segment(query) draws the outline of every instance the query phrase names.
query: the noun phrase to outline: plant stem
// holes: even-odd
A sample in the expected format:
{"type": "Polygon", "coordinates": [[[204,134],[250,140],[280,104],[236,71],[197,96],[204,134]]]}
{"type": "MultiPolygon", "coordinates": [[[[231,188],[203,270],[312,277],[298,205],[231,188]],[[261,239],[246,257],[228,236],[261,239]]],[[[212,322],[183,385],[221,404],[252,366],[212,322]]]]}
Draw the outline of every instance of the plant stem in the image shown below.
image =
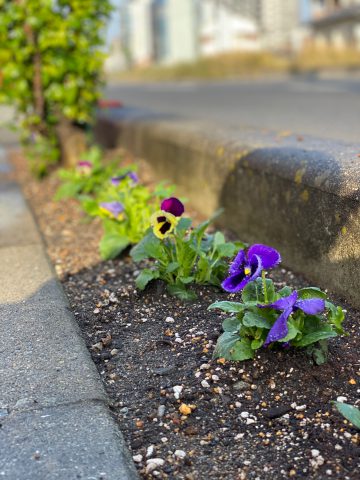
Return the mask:
{"type": "Polygon", "coordinates": [[[263,269],[262,274],[262,281],[264,297],[264,301],[267,305],[268,302],[268,299],[266,283],[266,273],[263,269]]]}

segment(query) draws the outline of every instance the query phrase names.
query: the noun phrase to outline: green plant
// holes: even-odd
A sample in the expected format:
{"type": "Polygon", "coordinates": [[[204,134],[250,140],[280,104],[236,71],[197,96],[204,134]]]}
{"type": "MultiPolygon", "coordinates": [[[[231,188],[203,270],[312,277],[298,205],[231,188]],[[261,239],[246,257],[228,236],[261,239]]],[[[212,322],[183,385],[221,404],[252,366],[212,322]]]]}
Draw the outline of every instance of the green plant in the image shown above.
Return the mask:
{"type": "Polygon", "coordinates": [[[191,228],[192,222],[190,218],[180,218],[183,212],[178,199],[170,198],[162,202],[161,210],[155,213],[152,218],[153,229],[149,229],[144,238],[131,250],[131,256],[136,263],[145,260],[153,260],[151,267],[142,269],[136,280],[136,284],[139,289],[143,290],[149,282],[155,279],[160,279],[164,280],[170,293],[184,300],[193,300],[197,296],[187,288],[189,284],[201,284],[220,285],[220,281],[227,269],[228,259],[232,257],[241,244],[226,242],[223,234],[219,231],[213,234],[205,233],[212,220],[208,220],[195,228],[191,228]]]}
{"type": "Polygon", "coordinates": [[[86,123],[91,121],[94,107],[99,96],[100,73],[104,55],[100,48],[103,43],[102,29],[111,10],[111,0],[0,0],[0,62],[1,66],[0,93],[0,101],[13,105],[19,115],[23,141],[33,156],[32,167],[38,175],[43,175],[48,164],[56,162],[59,157],[59,137],[57,126],[64,122],[86,123]],[[43,155],[38,157],[39,148],[43,155]],[[34,160],[39,158],[39,164],[34,160]]]}
{"type": "Polygon", "coordinates": [[[62,182],[55,195],[55,200],[72,197],[73,198],[78,198],[83,194],[95,194],[106,187],[112,177],[125,175],[129,171],[136,169],[133,165],[126,167],[120,167],[121,159],[117,158],[107,163],[104,162],[102,150],[95,145],[82,155],[81,160],[75,168],[69,169],[63,169],[59,170],[58,175],[62,182]]]}
{"type": "Polygon", "coordinates": [[[103,259],[114,258],[130,245],[135,244],[141,240],[150,223],[149,219],[154,212],[159,201],[172,192],[174,188],[163,183],[159,183],[153,191],[138,182],[136,173],[127,169],[119,176],[108,179],[102,186],[95,197],[85,196],[80,197],[83,209],[92,217],[98,217],[102,219],[104,234],[99,244],[100,254],[103,259]]]}
{"type": "Polygon", "coordinates": [[[222,301],[210,305],[209,309],[218,309],[234,315],[224,320],[223,325],[224,333],[218,338],[214,356],[232,360],[244,360],[253,358],[256,350],[262,347],[272,347],[275,343],[285,348],[293,347],[305,348],[317,364],[325,363],[327,354],[327,339],[331,338],[344,333],[342,326],[345,317],[341,307],[337,307],[327,300],[326,294],[317,288],[311,287],[294,290],[287,286],[276,292],[274,284],[271,280],[266,278],[265,268],[272,268],[280,262],[280,256],[276,249],[259,244],[250,247],[247,251],[241,250],[236,257],[230,267],[229,275],[222,283],[223,288],[231,292],[241,291],[242,302],[222,301]]]}

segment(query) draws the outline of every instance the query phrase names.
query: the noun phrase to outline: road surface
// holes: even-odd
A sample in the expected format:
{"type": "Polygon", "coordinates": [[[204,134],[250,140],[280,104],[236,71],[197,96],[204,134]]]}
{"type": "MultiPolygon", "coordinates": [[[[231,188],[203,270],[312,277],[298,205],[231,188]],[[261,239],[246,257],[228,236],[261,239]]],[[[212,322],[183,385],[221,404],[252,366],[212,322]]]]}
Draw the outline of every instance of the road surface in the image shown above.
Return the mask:
{"type": "Polygon", "coordinates": [[[116,85],[109,85],[106,90],[106,97],[121,100],[126,106],[147,109],[157,112],[176,114],[188,118],[207,120],[225,126],[237,127],[246,126],[271,129],[277,131],[290,131],[296,134],[305,134],[349,142],[360,142],[360,78],[348,79],[319,79],[315,77],[290,78],[259,80],[238,80],[207,83],[199,81],[135,84],[120,83],[116,85]]]}

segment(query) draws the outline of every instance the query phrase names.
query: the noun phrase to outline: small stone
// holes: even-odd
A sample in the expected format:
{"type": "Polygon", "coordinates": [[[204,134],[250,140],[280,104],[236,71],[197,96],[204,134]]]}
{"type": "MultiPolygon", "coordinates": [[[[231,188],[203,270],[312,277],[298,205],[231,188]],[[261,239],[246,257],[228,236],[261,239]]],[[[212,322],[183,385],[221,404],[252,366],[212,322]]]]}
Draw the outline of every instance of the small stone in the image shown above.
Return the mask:
{"type": "Polygon", "coordinates": [[[205,380],[202,380],[201,383],[202,387],[205,388],[210,388],[210,384],[205,380]]]}
{"type": "Polygon", "coordinates": [[[159,458],[152,458],[148,460],[147,459],[146,473],[150,473],[157,469],[159,467],[163,466],[165,462],[163,459],[159,458]]]}
{"type": "Polygon", "coordinates": [[[110,351],[111,356],[116,356],[119,352],[119,350],[115,348],[110,351]]]}
{"type": "Polygon", "coordinates": [[[246,424],[249,425],[257,422],[256,421],[256,420],[252,418],[247,418],[246,420],[246,424]]]}
{"type": "Polygon", "coordinates": [[[210,369],[210,365],[206,363],[205,363],[200,366],[200,370],[206,370],[210,369]]]}
{"type": "Polygon", "coordinates": [[[165,405],[159,405],[157,413],[158,418],[162,418],[164,416],[165,412],[165,405]]]}
{"type": "Polygon", "coordinates": [[[100,309],[99,308],[95,308],[93,312],[95,314],[96,314],[100,313],[100,309]]]}
{"type": "Polygon", "coordinates": [[[155,446],[151,445],[147,448],[146,457],[148,458],[152,456],[154,451],[154,447],[155,446]]]}
{"type": "Polygon", "coordinates": [[[312,449],[311,452],[312,457],[315,458],[319,456],[320,455],[320,451],[316,449],[312,449]]]}
{"type": "Polygon", "coordinates": [[[192,412],[192,408],[188,405],[184,403],[182,403],[179,408],[179,412],[183,415],[190,415],[192,412]]]}
{"type": "Polygon", "coordinates": [[[173,387],[174,395],[176,399],[179,399],[181,393],[183,389],[183,386],[177,385],[173,387]]]}
{"type": "Polygon", "coordinates": [[[175,320],[171,317],[166,317],[165,322],[168,323],[175,323],[175,320]]]}
{"type": "Polygon", "coordinates": [[[247,382],[241,381],[239,381],[233,384],[233,388],[236,390],[247,390],[249,388],[249,384],[247,382]]]}
{"type": "Polygon", "coordinates": [[[347,401],[347,397],[343,396],[339,396],[338,398],[337,396],[337,401],[343,403],[347,401]]]}
{"type": "Polygon", "coordinates": [[[102,342],[98,342],[96,343],[91,346],[91,350],[95,350],[100,351],[103,349],[103,344],[102,342]]]}
{"type": "Polygon", "coordinates": [[[186,457],[186,452],[182,450],[177,450],[174,452],[174,456],[175,456],[182,459],[186,457]]]}
{"type": "Polygon", "coordinates": [[[335,450],[339,451],[342,450],[343,447],[341,445],[337,444],[335,446],[335,450]]]}
{"type": "Polygon", "coordinates": [[[249,412],[245,411],[244,411],[240,413],[240,417],[243,418],[248,418],[249,416],[249,412]]]}
{"type": "Polygon", "coordinates": [[[140,454],[136,454],[138,455],[134,455],[133,458],[134,462],[139,463],[141,463],[143,459],[143,456],[140,454]]]}

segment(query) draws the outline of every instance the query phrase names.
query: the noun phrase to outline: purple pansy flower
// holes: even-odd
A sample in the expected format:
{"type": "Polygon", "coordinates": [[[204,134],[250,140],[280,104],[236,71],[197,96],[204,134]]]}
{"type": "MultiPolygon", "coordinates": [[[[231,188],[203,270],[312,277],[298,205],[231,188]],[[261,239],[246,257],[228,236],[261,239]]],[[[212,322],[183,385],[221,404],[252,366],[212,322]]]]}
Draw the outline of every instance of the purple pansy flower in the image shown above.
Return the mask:
{"type": "Polygon", "coordinates": [[[260,276],[263,270],[275,267],[281,260],[279,252],[273,248],[262,244],[253,244],[245,253],[245,250],[240,250],[229,268],[229,275],[222,283],[223,289],[229,292],[234,293],[243,289],[247,284],[260,276]]]}
{"type": "Polygon", "coordinates": [[[171,198],[164,199],[162,203],[161,204],[161,210],[170,213],[176,217],[180,217],[184,212],[184,206],[180,200],[174,197],[169,197],[171,198]]]}
{"type": "Polygon", "coordinates": [[[133,184],[137,184],[139,181],[138,175],[135,172],[131,171],[123,175],[111,178],[111,181],[112,185],[117,186],[118,186],[123,179],[127,177],[128,177],[132,180],[133,184]]]}
{"type": "Polygon", "coordinates": [[[104,202],[100,203],[100,208],[110,214],[110,216],[115,217],[113,218],[118,218],[123,211],[124,211],[124,207],[121,203],[116,201],[111,201],[113,202],[104,202]]]}
{"type": "Polygon", "coordinates": [[[302,299],[298,299],[298,292],[294,291],[291,295],[279,299],[273,303],[264,305],[257,305],[261,308],[273,308],[282,311],[281,315],[277,319],[269,332],[264,344],[265,347],[274,342],[286,337],[288,333],[288,328],[287,321],[290,315],[296,310],[301,309],[306,315],[315,315],[324,311],[325,307],[325,300],[318,298],[302,299]]]}

